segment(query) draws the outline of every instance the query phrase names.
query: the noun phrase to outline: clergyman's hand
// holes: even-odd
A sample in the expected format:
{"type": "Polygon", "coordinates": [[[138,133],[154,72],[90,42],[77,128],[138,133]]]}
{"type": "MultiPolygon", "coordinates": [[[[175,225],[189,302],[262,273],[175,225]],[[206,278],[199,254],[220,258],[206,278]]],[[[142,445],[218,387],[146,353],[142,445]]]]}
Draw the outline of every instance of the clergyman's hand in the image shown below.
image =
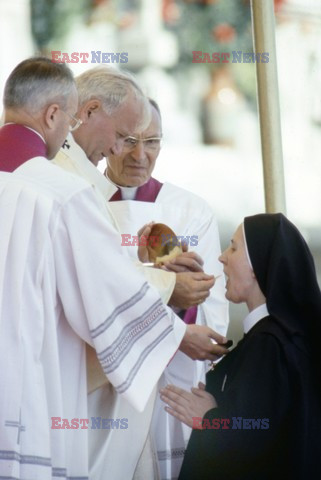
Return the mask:
{"type": "Polygon", "coordinates": [[[227,339],[213,330],[209,327],[204,325],[187,325],[186,332],[180,345],[179,350],[181,351],[194,360],[208,360],[215,361],[230,351],[227,348],[221,345],[227,342],[227,339]]]}
{"type": "Polygon", "coordinates": [[[151,222],[149,223],[144,225],[138,232],[139,241],[138,252],[138,257],[140,261],[144,263],[148,263],[149,261],[149,256],[147,247],[148,243],[149,236],[151,232],[153,226],[155,222],[151,222]]]}
{"type": "Polygon", "coordinates": [[[203,265],[204,263],[201,257],[195,252],[189,252],[185,251],[173,259],[164,263],[162,269],[173,272],[177,273],[182,272],[203,272],[203,265]]]}
{"type": "Polygon", "coordinates": [[[160,390],[160,398],[168,405],[164,408],[168,413],[187,425],[193,428],[197,423],[197,427],[200,428],[199,421],[193,423],[193,418],[200,419],[198,418],[203,418],[207,411],[218,406],[215,399],[210,393],[206,392],[204,384],[199,383],[199,388],[192,388],[190,393],[187,391],[173,385],[168,385],[160,390]]]}
{"type": "Polygon", "coordinates": [[[214,276],[199,272],[185,272],[176,274],[176,281],[173,293],[168,303],[171,306],[186,310],[192,306],[202,304],[210,294],[210,289],[214,286],[215,280],[214,276]]]}

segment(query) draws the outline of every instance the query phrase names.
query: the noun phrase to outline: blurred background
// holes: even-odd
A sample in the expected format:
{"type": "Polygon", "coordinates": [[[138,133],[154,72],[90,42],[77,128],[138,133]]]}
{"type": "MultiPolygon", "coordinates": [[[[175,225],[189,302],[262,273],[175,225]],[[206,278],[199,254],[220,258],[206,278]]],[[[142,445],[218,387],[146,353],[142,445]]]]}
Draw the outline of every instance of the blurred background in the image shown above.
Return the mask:
{"type": "MultiPolygon", "coordinates": [[[[127,53],[128,63],[113,63],[116,68],[123,68],[134,74],[146,93],[157,100],[161,108],[163,119],[164,144],[154,173],[157,179],[169,181],[203,196],[214,210],[220,227],[222,248],[226,247],[233,232],[244,216],[264,211],[264,193],[256,94],[255,63],[193,63],[193,51],[228,53],[234,51],[253,52],[250,0],[0,0],[0,85],[1,97],[5,80],[15,65],[24,58],[36,53],[51,55],[51,51],[71,52],[89,52],[91,61],[91,51],[100,52],[127,53]]],[[[277,52],[287,207],[287,215],[301,230],[314,254],[320,281],[321,277],[321,58],[321,0],[275,0],[277,52]]],[[[246,309],[241,306],[231,306],[231,335],[235,340],[241,333],[240,321],[246,309]]],[[[91,63],[69,63],[75,75],[95,65],[91,63]]]]}

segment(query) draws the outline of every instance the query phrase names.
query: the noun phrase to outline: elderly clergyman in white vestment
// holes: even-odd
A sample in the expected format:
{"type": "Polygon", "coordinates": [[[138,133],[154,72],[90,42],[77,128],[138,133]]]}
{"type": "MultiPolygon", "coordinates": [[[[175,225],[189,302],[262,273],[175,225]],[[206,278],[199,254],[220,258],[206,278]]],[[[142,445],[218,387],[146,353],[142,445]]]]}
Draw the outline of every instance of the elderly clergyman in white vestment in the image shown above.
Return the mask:
{"type": "MultiPolygon", "coordinates": [[[[10,171],[10,158],[14,173],[0,173],[1,258],[0,265],[1,311],[0,326],[0,374],[1,378],[0,411],[0,478],[34,480],[88,478],[88,444],[85,351],[86,342],[96,349],[100,364],[116,391],[138,410],[144,409],[157,380],[178,348],[191,352],[193,343],[183,322],[164,306],[158,294],[123,255],[119,236],[102,213],[91,185],[73,175],[68,174],[47,160],[55,155],[70,127],[76,128],[79,124],[75,116],[77,108],[77,94],[71,74],[65,65],[56,65],[45,59],[32,59],[17,66],[7,81],[4,95],[5,125],[0,130],[0,169],[10,171]],[[73,419],[78,420],[85,428],[69,428],[73,419]],[[35,151],[39,151],[39,156],[33,156],[35,151]]],[[[224,355],[226,348],[212,345],[208,336],[208,350],[224,355]]],[[[210,333],[220,343],[225,342],[224,337],[210,333]]],[[[116,130],[112,144],[116,152],[116,130]]],[[[205,358],[208,353],[205,346],[201,353],[205,358]]]]}
{"type": "MultiPolygon", "coordinates": [[[[113,217],[114,223],[119,231],[135,235],[141,226],[152,219],[171,223],[177,234],[198,235],[201,241],[197,249],[205,259],[205,269],[221,276],[221,266],[217,261],[220,251],[218,232],[216,222],[212,212],[202,199],[171,185],[163,186],[154,179],[147,184],[148,195],[154,195],[153,199],[145,199],[146,191],[132,203],[136,193],[143,189],[121,187],[121,193],[127,201],[117,201],[109,203],[108,215],[113,217]],[[174,211],[173,205],[179,205],[178,210],[174,211]]],[[[109,384],[89,395],[90,415],[107,414],[114,411],[121,417],[126,412],[132,416],[136,431],[132,433],[130,450],[127,449],[122,431],[101,431],[91,433],[90,449],[92,461],[91,475],[94,480],[104,479],[104,472],[109,471],[114,478],[132,478],[136,464],[147,438],[153,409],[152,399],[143,415],[137,415],[123,399],[113,393],[109,384]],[[111,408],[107,409],[108,399],[113,398],[114,402],[111,408]],[[117,458],[117,463],[113,463],[113,458],[117,458]],[[126,462],[121,461],[125,456],[126,462]]],[[[88,160],[96,165],[103,155],[92,156],[88,138],[92,144],[99,143],[96,133],[82,127],[68,141],[68,146],[55,158],[55,163],[86,178],[100,193],[105,202],[114,196],[113,200],[122,200],[119,190],[115,183],[101,175],[88,160]]],[[[224,295],[223,275],[215,286],[209,299],[200,309],[187,309],[185,318],[187,322],[213,326],[221,333],[225,335],[228,320],[227,305],[224,295]]],[[[163,463],[163,468],[179,471],[185,446],[190,432],[167,416],[160,430],[163,445],[160,449],[160,456],[166,457],[170,460],[163,463]],[[168,443],[164,440],[170,432],[172,440],[168,443]]],[[[97,68],[78,77],[77,84],[80,95],[80,107],[78,113],[80,118],[89,99],[97,100],[101,96],[108,99],[107,89],[98,91],[97,86],[103,79],[98,80],[97,68]]],[[[162,381],[168,380],[180,366],[184,369],[181,385],[191,385],[203,378],[206,366],[195,362],[188,363],[188,358],[184,355],[176,355],[173,367],[167,369],[167,375],[162,381]]],[[[172,268],[181,268],[195,264],[195,254],[187,253],[181,260],[182,266],[172,268]]],[[[147,128],[161,129],[160,117],[156,117],[157,124],[155,128],[155,113],[153,110],[153,124],[147,128]]],[[[123,246],[130,257],[136,258],[136,247],[127,248],[123,246]]],[[[114,166],[118,157],[111,151],[107,157],[115,157],[114,166]]],[[[149,169],[149,175],[140,183],[146,183],[153,169],[149,169]]],[[[161,131],[155,131],[152,136],[159,137],[161,131]]],[[[134,139],[126,137],[125,144],[134,139]]],[[[136,472],[134,478],[140,478],[140,473],[136,472]]],[[[141,134],[142,129],[131,134],[141,134]]],[[[139,142],[137,150],[143,148],[139,142]]],[[[153,165],[159,152],[158,148],[153,165]]]]}
{"type": "MultiPolygon", "coordinates": [[[[218,258],[220,254],[220,244],[217,223],[212,210],[202,198],[167,182],[163,184],[151,176],[159,153],[162,136],[162,126],[160,110],[156,102],[150,100],[152,115],[151,122],[144,132],[134,134],[125,140],[123,151],[120,155],[109,154],[105,175],[109,183],[110,209],[116,221],[119,232],[134,235],[141,224],[152,220],[168,224],[177,235],[193,241],[190,250],[200,255],[204,262],[203,269],[220,276],[206,301],[198,306],[179,313],[185,322],[206,325],[225,335],[228,324],[228,308],[225,296],[225,284],[218,258]]],[[[191,430],[165,412],[163,403],[157,395],[151,431],[156,445],[162,480],[174,479],[178,477],[184,453],[191,430]]],[[[182,388],[189,389],[200,381],[205,381],[207,363],[203,362],[194,362],[179,351],[161,377],[159,386],[163,386],[177,382],[182,388]]],[[[190,266],[191,258],[188,253],[184,253],[171,262],[167,263],[167,267],[173,271],[181,271],[190,266]]],[[[130,255],[134,255],[135,251],[133,246],[126,246],[130,255]]]]}

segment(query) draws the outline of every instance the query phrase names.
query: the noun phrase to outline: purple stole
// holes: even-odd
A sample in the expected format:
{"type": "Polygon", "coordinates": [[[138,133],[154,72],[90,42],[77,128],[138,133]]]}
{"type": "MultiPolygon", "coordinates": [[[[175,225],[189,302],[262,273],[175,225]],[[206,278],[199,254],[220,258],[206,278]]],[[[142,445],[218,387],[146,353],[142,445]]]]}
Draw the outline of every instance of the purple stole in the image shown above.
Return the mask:
{"type": "Polygon", "coordinates": [[[12,172],[21,165],[32,158],[40,156],[47,157],[47,148],[45,144],[38,134],[23,125],[17,124],[7,124],[0,128],[0,171],[12,172]]]}
{"type": "MultiPolygon", "coordinates": [[[[154,203],[163,185],[162,183],[152,177],[151,177],[149,181],[137,189],[136,194],[134,201],[150,202],[154,203]]],[[[187,310],[180,313],[184,314],[181,317],[186,324],[195,324],[196,320],[197,312],[197,307],[193,306],[187,310]]],[[[118,189],[109,201],[119,201],[123,200],[121,195],[121,191],[122,190],[118,189]]]]}

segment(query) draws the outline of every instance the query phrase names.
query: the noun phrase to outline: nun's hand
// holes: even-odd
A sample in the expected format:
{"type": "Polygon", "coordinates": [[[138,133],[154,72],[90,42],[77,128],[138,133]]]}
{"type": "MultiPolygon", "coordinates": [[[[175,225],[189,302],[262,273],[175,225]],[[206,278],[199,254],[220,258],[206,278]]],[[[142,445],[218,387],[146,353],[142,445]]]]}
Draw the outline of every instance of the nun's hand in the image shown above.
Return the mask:
{"type": "Polygon", "coordinates": [[[168,405],[164,408],[168,413],[187,425],[192,428],[200,428],[201,423],[199,419],[203,418],[207,411],[218,406],[217,405],[215,398],[209,393],[205,391],[205,386],[200,381],[199,388],[192,388],[190,393],[187,391],[173,385],[168,385],[160,390],[160,398],[168,405]]]}

